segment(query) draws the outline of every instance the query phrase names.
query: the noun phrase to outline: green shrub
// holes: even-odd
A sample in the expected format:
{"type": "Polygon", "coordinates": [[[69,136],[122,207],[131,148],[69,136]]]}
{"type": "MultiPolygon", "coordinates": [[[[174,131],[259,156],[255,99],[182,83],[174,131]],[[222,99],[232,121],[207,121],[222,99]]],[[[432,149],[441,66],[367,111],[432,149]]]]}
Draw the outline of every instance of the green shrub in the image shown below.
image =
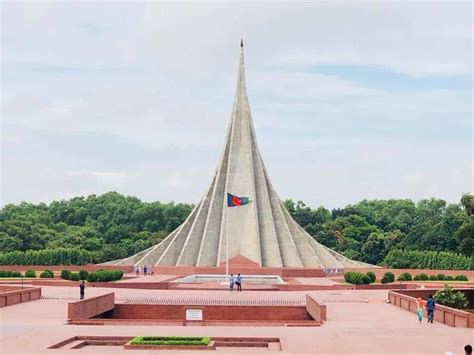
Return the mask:
{"type": "Polygon", "coordinates": [[[345,281],[349,283],[358,285],[363,284],[370,284],[371,280],[369,276],[365,274],[358,272],[347,272],[344,274],[345,280],[345,281]]]}
{"type": "Polygon", "coordinates": [[[47,270],[43,271],[40,275],[40,278],[53,278],[53,275],[49,272],[47,270]]]}
{"type": "Polygon", "coordinates": [[[437,279],[442,281],[443,280],[444,280],[446,276],[443,274],[438,274],[437,277],[437,279]]]}
{"type": "Polygon", "coordinates": [[[384,282],[386,283],[390,283],[395,281],[395,277],[393,273],[391,272],[386,272],[383,277],[384,278],[389,282],[384,282]]]}
{"type": "Polygon", "coordinates": [[[376,276],[374,272],[369,271],[369,272],[366,273],[366,274],[369,278],[370,279],[370,283],[374,283],[376,280],[376,276]]]}
{"type": "Polygon", "coordinates": [[[452,287],[446,285],[443,289],[438,290],[433,297],[437,303],[450,307],[460,309],[466,309],[468,305],[468,301],[466,297],[463,292],[454,291],[452,287]]]}
{"type": "Polygon", "coordinates": [[[424,281],[429,280],[429,278],[427,274],[423,273],[422,273],[418,276],[421,278],[419,279],[424,281]]]}
{"type": "Polygon", "coordinates": [[[54,278],[54,272],[51,270],[47,269],[43,271],[46,272],[50,274],[50,278],[54,278]]]}
{"type": "Polygon", "coordinates": [[[123,276],[123,272],[120,270],[103,270],[101,269],[96,272],[98,282],[104,282],[115,281],[121,279],[123,276]]]}
{"type": "Polygon", "coordinates": [[[210,337],[181,337],[165,336],[160,337],[136,337],[132,339],[130,343],[133,345],[172,345],[177,346],[181,345],[188,346],[207,346],[210,341],[210,337]]]}
{"type": "Polygon", "coordinates": [[[80,276],[79,273],[73,272],[75,273],[71,273],[70,280],[73,281],[78,281],[80,280],[80,276]]]}
{"type": "Polygon", "coordinates": [[[381,282],[382,284],[386,284],[392,282],[385,276],[383,276],[381,280],[381,282]]]}
{"type": "Polygon", "coordinates": [[[438,280],[437,275],[430,275],[429,278],[429,280],[434,281],[438,280]]]}
{"type": "Polygon", "coordinates": [[[413,279],[413,280],[417,281],[421,280],[420,275],[418,274],[414,276],[413,279]]]}
{"type": "Polygon", "coordinates": [[[71,271],[66,269],[65,269],[61,271],[61,278],[66,280],[70,280],[71,276],[71,271]]]}
{"type": "Polygon", "coordinates": [[[80,270],[79,273],[80,280],[87,280],[88,272],[89,271],[84,270],[80,270]]]}
{"type": "Polygon", "coordinates": [[[12,271],[10,275],[12,276],[9,276],[15,278],[22,277],[22,273],[18,271],[12,271]]]}
{"type": "Polygon", "coordinates": [[[36,272],[33,270],[27,270],[25,273],[25,277],[32,278],[36,278],[36,272]]]}
{"type": "Polygon", "coordinates": [[[412,275],[409,273],[405,272],[405,273],[400,274],[397,279],[399,281],[412,281],[412,275]]]}
{"type": "Polygon", "coordinates": [[[90,282],[97,282],[98,278],[97,279],[97,274],[94,272],[89,272],[88,274],[87,281],[90,282]]]}
{"type": "Polygon", "coordinates": [[[1,270],[0,273],[0,277],[9,278],[7,277],[12,277],[12,271],[1,270]]]}
{"type": "Polygon", "coordinates": [[[459,281],[469,281],[466,275],[456,275],[454,278],[454,280],[459,281]]]}
{"type": "Polygon", "coordinates": [[[454,279],[454,277],[449,275],[447,275],[444,280],[445,281],[453,281],[454,279]]]}

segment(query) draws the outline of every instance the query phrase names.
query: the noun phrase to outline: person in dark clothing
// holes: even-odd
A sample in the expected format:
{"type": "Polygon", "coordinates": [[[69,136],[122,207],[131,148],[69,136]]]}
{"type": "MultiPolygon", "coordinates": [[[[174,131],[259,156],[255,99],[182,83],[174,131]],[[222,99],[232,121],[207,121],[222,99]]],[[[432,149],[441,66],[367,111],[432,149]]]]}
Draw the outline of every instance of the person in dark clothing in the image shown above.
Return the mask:
{"type": "Polygon", "coordinates": [[[468,346],[467,344],[464,348],[465,352],[465,355],[472,355],[472,346],[468,344],[468,346]]]}
{"type": "Polygon", "coordinates": [[[240,273],[239,272],[236,279],[237,291],[239,292],[243,291],[242,290],[241,286],[242,278],[240,273]]]}
{"type": "Polygon", "coordinates": [[[148,271],[146,264],[144,267],[144,276],[148,275],[147,274],[147,270],[148,271]]]}
{"type": "Polygon", "coordinates": [[[85,281],[82,281],[82,284],[81,282],[79,286],[80,288],[80,299],[84,299],[85,293],[85,281]]]}
{"type": "Polygon", "coordinates": [[[428,299],[426,302],[426,308],[428,321],[429,323],[433,323],[434,314],[435,308],[435,301],[432,296],[433,295],[429,295],[428,299]]]}

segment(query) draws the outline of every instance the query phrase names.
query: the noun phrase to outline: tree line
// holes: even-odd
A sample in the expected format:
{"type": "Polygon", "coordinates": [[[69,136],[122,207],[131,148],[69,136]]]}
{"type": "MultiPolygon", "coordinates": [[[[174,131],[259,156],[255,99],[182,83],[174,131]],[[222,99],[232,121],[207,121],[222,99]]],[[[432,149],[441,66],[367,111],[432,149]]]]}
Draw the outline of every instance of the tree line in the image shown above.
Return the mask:
{"type": "MultiPolygon", "coordinates": [[[[5,205],[0,211],[0,264],[11,264],[21,260],[25,264],[39,264],[46,265],[55,263],[72,264],[96,263],[127,257],[159,242],[184,221],[194,206],[189,204],[177,203],[144,202],[135,197],[124,196],[114,191],[99,196],[93,195],[52,202],[48,205],[26,203],[5,205]]],[[[356,204],[331,210],[321,207],[313,209],[300,201],[286,200],[284,204],[294,219],[316,240],[350,258],[374,264],[412,268],[422,267],[437,268],[450,268],[456,265],[472,265],[474,251],[474,195],[464,194],[459,204],[448,204],[440,199],[427,199],[417,202],[407,199],[375,200],[364,200],[356,204]],[[408,251],[418,251],[411,254],[402,254],[408,251]]]]}
{"type": "Polygon", "coordinates": [[[285,200],[285,205],[294,219],[319,242],[352,259],[385,266],[405,268],[437,268],[473,269],[474,241],[474,194],[464,194],[458,204],[447,204],[445,200],[431,198],[415,202],[409,199],[364,200],[356,204],[330,211],[323,207],[313,209],[307,206],[301,201],[285,200]]]}

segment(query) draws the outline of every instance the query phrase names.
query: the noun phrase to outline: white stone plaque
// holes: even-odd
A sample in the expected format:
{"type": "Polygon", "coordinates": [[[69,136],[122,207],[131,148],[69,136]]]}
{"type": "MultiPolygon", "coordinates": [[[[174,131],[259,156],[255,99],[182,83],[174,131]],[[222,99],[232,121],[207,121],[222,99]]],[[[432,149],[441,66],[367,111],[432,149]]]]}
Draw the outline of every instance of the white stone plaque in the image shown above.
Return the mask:
{"type": "Polygon", "coordinates": [[[203,319],[203,313],[202,309],[186,309],[186,320],[191,321],[202,321],[203,319]]]}

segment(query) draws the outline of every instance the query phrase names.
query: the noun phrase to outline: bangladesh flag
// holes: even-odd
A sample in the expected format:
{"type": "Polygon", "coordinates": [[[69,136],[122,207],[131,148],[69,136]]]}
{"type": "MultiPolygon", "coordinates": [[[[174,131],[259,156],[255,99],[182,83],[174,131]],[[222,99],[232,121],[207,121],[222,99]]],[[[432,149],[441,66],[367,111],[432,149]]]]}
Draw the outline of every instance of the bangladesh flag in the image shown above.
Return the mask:
{"type": "Polygon", "coordinates": [[[228,207],[234,207],[244,205],[249,203],[250,201],[248,197],[238,197],[238,196],[227,193],[227,197],[228,207]]]}

